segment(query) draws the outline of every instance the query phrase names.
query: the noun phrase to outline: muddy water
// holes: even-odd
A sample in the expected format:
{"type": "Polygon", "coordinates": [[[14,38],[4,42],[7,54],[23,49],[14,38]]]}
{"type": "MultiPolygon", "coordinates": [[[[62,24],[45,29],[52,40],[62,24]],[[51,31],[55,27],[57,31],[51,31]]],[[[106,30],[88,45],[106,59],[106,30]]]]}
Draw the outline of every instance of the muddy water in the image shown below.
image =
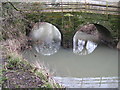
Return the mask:
{"type": "Polygon", "coordinates": [[[30,61],[28,62],[34,63],[36,62],[44,64],[48,69],[49,67],[50,72],[54,73],[55,76],[66,77],[76,77],[80,78],[85,77],[109,77],[118,76],[118,51],[113,49],[107,48],[109,47],[98,46],[91,54],[85,55],[77,55],[74,53],[73,53],[72,49],[66,49],[60,48],[60,50],[56,53],[52,55],[48,56],[41,55],[41,54],[36,52],[34,49],[30,50],[27,50],[23,52],[23,57],[30,61]]]}

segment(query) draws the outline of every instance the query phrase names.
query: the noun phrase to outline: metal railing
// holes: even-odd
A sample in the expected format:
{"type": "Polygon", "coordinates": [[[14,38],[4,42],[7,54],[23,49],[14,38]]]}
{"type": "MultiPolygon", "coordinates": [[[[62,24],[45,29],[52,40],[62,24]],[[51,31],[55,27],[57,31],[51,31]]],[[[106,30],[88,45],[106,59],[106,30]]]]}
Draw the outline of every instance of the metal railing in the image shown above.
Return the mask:
{"type": "Polygon", "coordinates": [[[60,84],[68,88],[118,88],[118,85],[120,78],[116,77],[95,77],[81,78],[66,77],[54,77],[55,81],[59,82],[60,84]]]}
{"type": "MultiPolygon", "coordinates": [[[[36,2],[38,3],[35,7],[34,5],[32,6],[33,5],[29,6],[34,9],[35,8],[37,8],[37,11],[44,12],[73,12],[71,11],[75,12],[79,12],[83,11],[85,12],[96,13],[109,14],[120,15],[120,10],[119,12],[120,6],[119,8],[118,3],[114,2],[116,3],[107,2],[99,1],[101,2],[97,1],[100,3],[88,2],[90,3],[86,2],[58,2],[54,3],[50,2],[44,2],[40,3],[42,2],[36,2]]],[[[31,10],[28,8],[24,8],[24,11],[28,12],[31,10]]],[[[32,11],[35,12],[35,10],[32,11]]]]}
{"type": "Polygon", "coordinates": [[[120,8],[118,5],[114,4],[112,5],[108,3],[104,4],[100,4],[90,3],[85,3],[75,2],[77,3],[73,2],[64,2],[60,3],[47,3],[43,5],[49,6],[43,9],[45,11],[46,9],[49,13],[49,11],[54,11],[54,13],[56,9],[56,11],[62,9],[64,10],[62,11],[66,11],[66,10],[70,11],[71,10],[76,11],[80,11],[85,10],[83,11],[97,13],[99,10],[100,13],[107,14],[117,14],[117,16],[120,12],[119,10],[120,8]]]}

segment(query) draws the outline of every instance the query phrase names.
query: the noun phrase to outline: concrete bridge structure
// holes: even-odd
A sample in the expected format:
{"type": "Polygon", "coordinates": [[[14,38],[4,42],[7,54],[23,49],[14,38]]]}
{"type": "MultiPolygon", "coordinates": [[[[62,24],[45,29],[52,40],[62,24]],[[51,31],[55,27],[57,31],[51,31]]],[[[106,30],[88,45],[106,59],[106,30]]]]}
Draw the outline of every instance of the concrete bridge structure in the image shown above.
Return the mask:
{"type": "MultiPolygon", "coordinates": [[[[103,29],[104,26],[104,30],[105,29],[112,34],[113,38],[118,39],[119,35],[118,33],[119,29],[119,24],[118,26],[119,20],[118,18],[120,17],[119,12],[119,3],[115,3],[105,2],[101,4],[96,3],[80,2],[57,2],[53,3],[49,2],[36,2],[32,3],[27,3],[19,4],[13,3],[13,5],[16,6],[12,8],[16,8],[19,12],[19,10],[23,12],[26,17],[26,19],[30,22],[27,24],[31,24],[31,22],[35,23],[40,22],[47,22],[52,24],[58,28],[62,35],[62,45],[67,48],[72,47],[72,44],[73,38],[75,34],[82,26],[90,24],[95,24],[99,25],[98,27],[102,29],[103,29]]],[[[102,32],[104,36],[108,37],[111,35],[107,33],[103,31],[104,32],[102,32]]],[[[34,26],[33,24],[32,26],[34,26]]],[[[110,39],[111,41],[111,38],[110,39]]]]}
{"type": "Polygon", "coordinates": [[[108,5],[107,1],[105,4],[85,3],[75,2],[63,2],[55,3],[46,2],[42,3],[41,2],[41,7],[39,9],[39,5],[40,3],[34,3],[36,4],[32,6],[33,8],[33,10],[30,10],[26,8],[27,9],[23,11],[28,15],[28,17],[32,18],[36,18],[32,21],[37,22],[46,22],[50,23],[54,25],[58,28],[62,35],[62,43],[63,47],[68,48],[72,47],[73,43],[73,38],[75,34],[82,26],[90,24],[96,24],[97,26],[97,30],[100,29],[105,29],[103,30],[98,30],[103,32],[102,33],[104,40],[110,42],[110,40],[113,41],[112,37],[113,38],[117,39],[118,37],[117,33],[118,33],[119,28],[115,25],[118,23],[119,23],[118,16],[119,18],[119,11],[118,11],[120,7],[119,8],[118,3],[110,4],[108,5]],[[113,34],[114,32],[115,34],[115,35],[113,34]],[[35,15],[36,17],[33,16],[35,15]],[[113,19],[115,20],[112,20],[113,19]],[[106,32],[107,31],[109,32],[106,32]]]}

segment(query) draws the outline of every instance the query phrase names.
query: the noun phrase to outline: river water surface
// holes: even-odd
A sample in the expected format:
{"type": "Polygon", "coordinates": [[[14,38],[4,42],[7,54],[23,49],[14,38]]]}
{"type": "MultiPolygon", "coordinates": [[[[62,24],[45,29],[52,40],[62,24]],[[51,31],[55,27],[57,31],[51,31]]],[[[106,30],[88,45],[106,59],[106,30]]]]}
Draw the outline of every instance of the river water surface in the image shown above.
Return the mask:
{"type": "Polygon", "coordinates": [[[109,47],[104,47],[98,46],[93,52],[93,53],[86,55],[78,55],[74,53],[73,53],[72,49],[66,49],[60,48],[60,50],[56,53],[52,55],[48,56],[41,55],[41,54],[36,52],[34,49],[30,50],[27,50],[23,52],[23,56],[28,60],[30,61],[28,62],[35,63],[37,60],[37,62],[44,63],[46,67],[50,69],[50,72],[54,72],[55,77],[56,76],[79,77],[107,77],[117,76],[118,74],[118,51],[113,49],[107,48],[109,47]]]}
{"type": "Polygon", "coordinates": [[[104,47],[98,46],[91,54],[85,55],[80,55],[73,53],[73,50],[71,49],[66,49],[60,48],[58,52],[52,55],[48,56],[40,55],[42,54],[35,52],[37,51],[33,49],[31,50],[27,50],[23,52],[23,56],[31,63],[36,65],[36,61],[39,64],[43,64],[48,68],[50,73],[53,73],[53,78],[62,85],[69,88],[117,88],[118,86],[118,79],[119,81],[118,74],[118,51],[113,49],[107,48],[109,47],[104,47]]]}
{"type": "Polygon", "coordinates": [[[73,40],[73,49],[63,49],[60,44],[61,44],[61,35],[59,31],[54,25],[44,22],[40,22],[34,26],[33,31],[32,33],[31,31],[31,38],[38,43],[34,43],[33,48],[30,50],[25,50],[23,53],[23,57],[29,61],[31,63],[36,65],[36,67],[42,64],[43,65],[48,68],[50,73],[53,73],[53,78],[66,87],[82,87],[86,87],[86,83],[87,83],[87,87],[91,87],[89,86],[94,84],[92,83],[99,85],[96,87],[117,87],[118,79],[118,51],[114,49],[112,49],[104,45],[101,45],[95,41],[96,37],[93,36],[82,32],[77,32],[74,37],[73,40]],[[108,83],[110,84],[105,85],[101,85],[101,83],[104,84],[108,83]],[[83,85],[83,80],[85,84],[84,86],[83,85]],[[89,81],[89,85],[88,83],[89,81]]]}

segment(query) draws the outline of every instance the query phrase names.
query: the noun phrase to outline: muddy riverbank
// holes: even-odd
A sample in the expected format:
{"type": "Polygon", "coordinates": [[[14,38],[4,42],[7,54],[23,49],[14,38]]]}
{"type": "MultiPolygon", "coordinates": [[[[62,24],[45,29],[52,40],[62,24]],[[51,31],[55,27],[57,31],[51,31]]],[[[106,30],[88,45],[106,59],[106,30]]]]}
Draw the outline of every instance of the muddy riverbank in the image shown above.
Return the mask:
{"type": "MultiPolygon", "coordinates": [[[[2,88],[61,88],[63,87],[58,84],[58,83],[54,81],[50,75],[50,73],[46,70],[48,69],[42,68],[45,66],[39,65],[41,64],[35,65],[33,65],[31,64],[20,55],[20,51],[18,55],[18,53],[15,53],[19,51],[15,50],[17,51],[16,52],[12,50],[4,46],[5,42],[3,43],[1,43],[0,51],[1,57],[2,55],[1,61],[2,59],[2,66],[1,77],[0,84],[2,84],[2,88]]],[[[8,46],[12,48],[15,46],[8,46]]]]}

